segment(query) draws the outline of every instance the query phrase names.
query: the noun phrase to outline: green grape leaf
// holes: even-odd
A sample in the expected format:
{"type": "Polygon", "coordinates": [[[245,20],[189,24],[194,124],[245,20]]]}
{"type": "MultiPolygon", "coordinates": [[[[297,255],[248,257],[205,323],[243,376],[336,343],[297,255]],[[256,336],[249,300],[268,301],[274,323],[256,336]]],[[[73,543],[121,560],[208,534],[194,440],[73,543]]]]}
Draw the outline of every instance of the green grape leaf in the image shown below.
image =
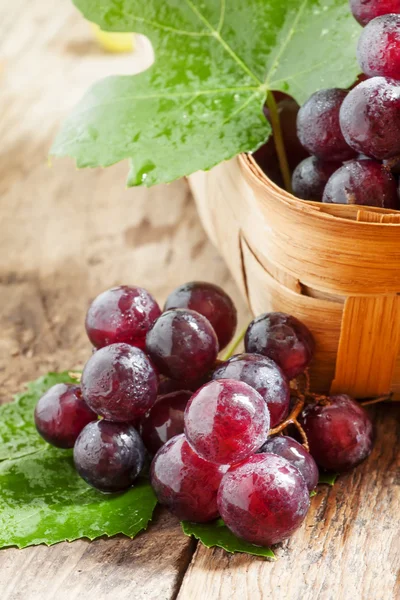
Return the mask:
{"type": "Polygon", "coordinates": [[[333,486],[336,481],[338,474],[336,473],[328,473],[320,472],[319,479],[319,484],[327,484],[333,486]]]}
{"type": "Polygon", "coordinates": [[[185,521],[181,523],[183,531],[187,536],[193,536],[200,541],[208,548],[217,546],[222,548],[231,553],[239,552],[264,557],[271,559],[275,559],[275,554],[270,548],[257,546],[239,539],[227,528],[222,519],[217,520],[209,523],[202,524],[185,521]]]}
{"type": "Polygon", "coordinates": [[[16,401],[0,408],[0,440],[2,448],[0,467],[0,547],[13,546],[24,547],[41,543],[49,545],[66,540],[70,541],[83,537],[91,539],[105,535],[110,536],[120,533],[133,537],[148,525],[157,502],[149,481],[141,478],[131,490],[118,494],[103,494],[88,486],[78,475],[74,467],[71,450],[59,450],[44,443],[36,432],[33,421],[33,409],[40,396],[51,386],[57,383],[72,381],[67,373],[51,373],[27,385],[29,389],[17,397],[16,401]]]}
{"type": "Polygon", "coordinates": [[[134,76],[113,76],[100,81],[89,90],[64,124],[52,148],[52,155],[74,157],[78,167],[108,166],[125,159],[132,159],[128,185],[150,185],[170,181],[201,169],[205,170],[241,152],[254,151],[268,139],[271,129],[261,110],[269,90],[280,90],[291,95],[301,103],[316,90],[328,87],[349,87],[359,71],[354,50],[360,27],[350,13],[347,0],[189,0],[73,0],[87,19],[110,31],[142,33],[150,38],[155,54],[155,62],[147,71],[134,76]]]}

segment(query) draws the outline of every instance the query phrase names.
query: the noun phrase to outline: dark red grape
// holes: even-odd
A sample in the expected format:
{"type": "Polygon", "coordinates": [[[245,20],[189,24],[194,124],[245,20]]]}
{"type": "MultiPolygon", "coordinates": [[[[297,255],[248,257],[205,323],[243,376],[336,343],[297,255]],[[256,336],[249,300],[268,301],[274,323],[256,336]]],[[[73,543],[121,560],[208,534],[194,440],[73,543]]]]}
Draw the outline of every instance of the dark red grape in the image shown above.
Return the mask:
{"type": "Polygon", "coordinates": [[[361,25],[365,26],[373,19],[379,16],[391,13],[400,13],[400,0],[350,0],[350,8],[355,18],[361,25]]]}
{"type": "Polygon", "coordinates": [[[142,419],[140,425],[140,434],[147,449],[151,454],[155,454],[168,440],[184,431],[184,410],[192,394],[191,391],[180,390],[158,397],[156,402],[150,410],[142,419]]]}
{"type": "Polygon", "coordinates": [[[360,66],[364,73],[371,77],[376,76],[382,76],[399,80],[400,78],[400,15],[395,15],[391,14],[382,16],[375,19],[368,24],[363,31],[360,37],[357,50],[357,55],[360,66]]]}
{"type": "Polygon", "coordinates": [[[205,385],[191,397],[186,407],[184,417],[186,438],[199,455],[206,460],[220,464],[233,464],[246,458],[260,448],[268,433],[270,420],[268,407],[260,394],[247,384],[240,381],[228,379],[221,379],[216,381],[212,381],[205,385]]]}
{"type": "Polygon", "coordinates": [[[196,311],[206,317],[211,324],[217,336],[220,350],[226,347],[233,337],[237,326],[237,311],[231,299],[219,286],[205,282],[191,282],[180,286],[173,291],[168,297],[163,310],[178,308],[185,308],[196,311]]]}
{"type": "Polygon", "coordinates": [[[270,414],[270,427],[274,427],[288,416],[290,396],[288,380],[278,365],[272,359],[256,354],[241,354],[234,356],[217,367],[212,376],[212,380],[227,379],[233,379],[242,381],[256,390],[263,398],[267,404],[270,414]]]}
{"type": "Polygon", "coordinates": [[[268,357],[277,363],[290,380],[304,372],[314,355],[315,345],[312,335],[308,328],[296,318],[284,313],[275,312],[260,315],[250,323],[245,336],[245,344],[246,352],[261,354],[268,357]]]}
{"type": "MultiPolygon", "coordinates": [[[[297,115],[300,108],[296,101],[286,94],[279,92],[274,92],[275,99],[280,122],[283,141],[285,148],[290,169],[293,170],[299,162],[308,156],[308,152],[303,148],[297,135],[297,115]]],[[[253,154],[256,161],[269,177],[279,185],[283,186],[280,170],[273,137],[272,135],[267,142],[258,150],[253,154]]],[[[265,105],[264,110],[265,117],[270,121],[270,113],[268,107],[265,105]]]]}
{"type": "Polygon", "coordinates": [[[323,203],[353,204],[378,207],[390,209],[399,209],[399,204],[396,180],[386,168],[379,162],[373,160],[364,159],[360,160],[353,160],[347,162],[331,176],[325,188],[323,199],[323,203]]]}
{"type": "Polygon", "coordinates": [[[323,160],[332,162],[345,160],[354,157],[356,154],[353,149],[349,147],[344,138],[339,123],[339,113],[342,103],[348,94],[347,90],[334,88],[316,91],[301,108],[298,114],[297,121],[297,131],[299,139],[305,148],[312,154],[323,160]]]}
{"type": "Polygon", "coordinates": [[[97,296],[88,309],[85,325],[88,336],[94,346],[100,348],[115,343],[124,342],[144,349],[147,332],[157,317],[161,314],[161,310],[152,295],[142,288],[129,286],[119,286],[108,290],[97,296]]]}
{"type": "Polygon", "coordinates": [[[246,461],[231,467],[223,477],[218,494],[218,506],[222,519],[235,535],[253,544],[264,546],[278,543],[292,534],[303,522],[310,504],[308,488],[299,470],[283,458],[274,454],[265,453],[254,455],[246,461]]]}
{"type": "Polygon", "coordinates": [[[292,438],[287,436],[273,436],[261,447],[260,452],[265,453],[269,453],[279,455],[287,460],[299,470],[305,481],[309,491],[314,490],[318,483],[319,475],[318,469],[314,459],[299,442],[292,438]]]}
{"type": "Polygon", "coordinates": [[[292,181],[293,194],[299,198],[307,200],[321,201],[326,184],[331,175],[341,166],[341,162],[329,162],[323,161],[314,156],[311,156],[300,163],[293,172],[292,181]]]}
{"type": "Polygon", "coordinates": [[[78,473],[88,484],[104,492],[113,492],[125,490],[132,485],[142,469],[145,461],[145,448],[139,435],[132,425],[125,423],[114,423],[104,420],[100,420],[89,424],[82,430],[74,446],[74,462],[78,473]]]}
{"type": "Polygon", "coordinates": [[[310,448],[310,452],[318,464],[325,469],[335,471],[344,471],[352,468],[369,456],[373,445],[373,425],[365,409],[349,396],[342,394],[328,398],[329,405],[307,405],[301,417],[301,422],[306,433],[310,448]]]}
{"type": "Polygon", "coordinates": [[[400,82],[382,77],[373,77],[361,83],[349,92],[342,105],[340,112],[340,123],[343,134],[349,144],[358,152],[380,160],[391,158],[400,154],[400,82]]]}
{"type": "Polygon", "coordinates": [[[111,421],[124,421],[131,422],[145,414],[153,405],[157,398],[158,379],[152,364],[143,351],[127,344],[119,343],[104,347],[91,356],[85,366],[82,374],[81,383],[83,396],[88,405],[99,415],[111,421]]]}
{"type": "Polygon", "coordinates": [[[196,522],[206,522],[214,519],[218,516],[217,499],[217,493],[223,475],[226,471],[227,467],[211,463],[198,456],[186,441],[185,436],[181,434],[169,440],[157,453],[153,460],[151,470],[151,484],[160,503],[165,506],[180,519],[196,522]]]}
{"type": "Polygon", "coordinates": [[[53,386],[39,399],[34,412],[34,418],[36,427],[40,435],[49,443],[60,448],[72,448],[78,436],[82,430],[88,423],[97,419],[97,414],[93,412],[82,398],[81,388],[77,385],[60,383],[53,386]]]}
{"type": "Polygon", "coordinates": [[[146,347],[147,352],[158,369],[165,376],[184,382],[195,382],[212,369],[218,354],[218,342],[215,332],[210,323],[205,317],[197,312],[187,309],[171,309],[162,314],[156,321],[147,336],[146,347]]]}

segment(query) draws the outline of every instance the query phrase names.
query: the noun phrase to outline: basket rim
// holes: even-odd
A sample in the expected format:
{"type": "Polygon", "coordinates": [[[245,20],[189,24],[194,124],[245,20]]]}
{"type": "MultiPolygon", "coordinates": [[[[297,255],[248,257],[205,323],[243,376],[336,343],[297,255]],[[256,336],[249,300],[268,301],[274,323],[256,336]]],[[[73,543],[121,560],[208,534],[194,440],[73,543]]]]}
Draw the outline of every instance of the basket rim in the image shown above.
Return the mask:
{"type": "MultiPolygon", "coordinates": [[[[309,201],[298,198],[285,190],[273,182],[264,172],[250,153],[242,153],[238,157],[240,167],[248,183],[254,183],[265,190],[271,188],[278,194],[276,200],[288,204],[292,207],[302,212],[309,212],[328,220],[338,220],[348,224],[349,221],[360,226],[376,226],[380,227],[384,226],[395,227],[399,227],[400,223],[365,221],[350,218],[346,218],[332,214],[323,210],[323,206],[331,206],[330,204],[324,205],[319,202],[309,201]]],[[[387,209],[360,205],[359,210],[385,215],[397,215],[400,219],[400,211],[394,211],[387,209]]],[[[351,214],[354,205],[341,205],[342,211],[347,211],[351,214]]]]}

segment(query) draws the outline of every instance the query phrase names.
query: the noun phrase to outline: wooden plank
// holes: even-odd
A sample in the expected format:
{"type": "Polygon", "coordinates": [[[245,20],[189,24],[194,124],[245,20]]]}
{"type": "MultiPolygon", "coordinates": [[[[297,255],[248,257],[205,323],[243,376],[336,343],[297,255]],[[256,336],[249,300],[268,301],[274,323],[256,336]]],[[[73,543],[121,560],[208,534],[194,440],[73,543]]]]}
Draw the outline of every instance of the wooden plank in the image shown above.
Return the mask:
{"type": "Polygon", "coordinates": [[[332,489],[322,487],[312,500],[310,511],[302,528],[288,541],[279,546],[276,551],[279,560],[272,562],[257,558],[250,559],[244,555],[229,555],[219,549],[208,550],[199,545],[184,579],[178,600],[360,600],[394,600],[400,597],[398,570],[400,563],[400,546],[398,524],[400,505],[400,489],[398,485],[400,429],[398,419],[398,407],[385,404],[371,412],[377,420],[377,443],[372,455],[365,463],[346,475],[342,475],[332,489]]]}

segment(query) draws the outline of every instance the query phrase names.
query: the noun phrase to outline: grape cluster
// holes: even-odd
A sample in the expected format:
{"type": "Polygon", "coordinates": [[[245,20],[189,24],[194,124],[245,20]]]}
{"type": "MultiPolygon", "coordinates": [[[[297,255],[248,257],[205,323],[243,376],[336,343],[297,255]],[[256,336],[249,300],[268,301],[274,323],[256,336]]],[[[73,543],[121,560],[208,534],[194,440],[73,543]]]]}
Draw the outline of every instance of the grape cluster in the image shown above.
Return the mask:
{"type": "Polygon", "coordinates": [[[277,543],[291,535],[304,520],[310,503],[309,494],[318,483],[317,463],[324,468],[339,471],[351,468],[368,456],[372,448],[373,428],[365,410],[352,399],[344,395],[326,398],[324,403],[306,402],[298,427],[308,438],[310,450],[288,435],[275,435],[286,427],[291,405],[290,382],[304,373],[313,358],[315,344],[309,329],[295,318],[283,313],[266,313],[254,319],[246,329],[244,353],[218,361],[218,354],[233,338],[237,323],[236,309],[228,295],[219,287],[203,282],[193,282],[180,287],[169,296],[162,312],[152,296],[142,288],[123,286],[106,291],[93,301],[87,313],[86,327],[90,341],[97,346],[83,369],[80,384],[58,384],[46,392],[35,408],[35,421],[38,431],[46,441],[61,448],[72,448],[76,470],[87,483],[105,493],[120,492],[132,486],[151,456],[150,480],[159,501],[181,519],[204,523],[219,516],[235,534],[252,543],[266,545],[277,543]]]}
{"type": "MultiPolygon", "coordinates": [[[[399,168],[400,154],[400,0],[350,0],[350,6],[354,16],[364,27],[359,40],[357,51],[358,62],[363,73],[349,90],[335,88],[318,90],[301,107],[297,107],[296,134],[293,117],[295,111],[293,107],[290,115],[279,107],[282,101],[277,96],[277,105],[282,121],[283,141],[287,150],[289,167],[292,171],[292,187],[294,195],[302,199],[332,203],[372,206],[394,210],[400,210],[399,168]],[[293,165],[293,157],[299,156],[298,147],[299,142],[309,155],[293,165]]],[[[281,180],[276,174],[276,156],[271,140],[254,155],[269,176],[281,185],[281,180]]],[[[285,102],[290,105],[290,98],[286,97],[285,102]]]]}

